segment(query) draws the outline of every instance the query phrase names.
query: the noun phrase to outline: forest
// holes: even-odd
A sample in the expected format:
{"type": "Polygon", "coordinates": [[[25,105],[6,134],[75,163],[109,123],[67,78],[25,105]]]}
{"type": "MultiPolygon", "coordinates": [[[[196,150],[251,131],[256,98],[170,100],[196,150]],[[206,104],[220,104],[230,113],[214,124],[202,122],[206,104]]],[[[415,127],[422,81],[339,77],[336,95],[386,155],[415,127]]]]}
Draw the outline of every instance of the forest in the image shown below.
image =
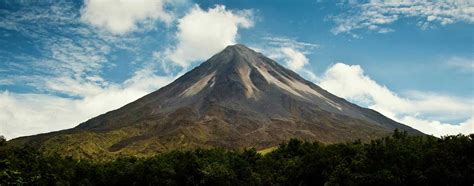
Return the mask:
{"type": "Polygon", "coordinates": [[[0,185],[472,185],[474,181],[474,134],[468,135],[455,135],[438,138],[431,136],[412,136],[396,130],[391,136],[367,142],[355,141],[350,143],[330,144],[324,144],[317,142],[309,142],[292,139],[270,152],[264,154],[258,152],[254,149],[238,150],[212,149],[198,149],[191,151],[172,151],[145,158],[131,157],[122,157],[112,160],[99,160],[75,159],[68,157],[63,157],[59,154],[46,156],[34,148],[27,146],[23,147],[7,148],[7,143],[3,138],[0,142],[2,147],[0,151],[0,185]]]}

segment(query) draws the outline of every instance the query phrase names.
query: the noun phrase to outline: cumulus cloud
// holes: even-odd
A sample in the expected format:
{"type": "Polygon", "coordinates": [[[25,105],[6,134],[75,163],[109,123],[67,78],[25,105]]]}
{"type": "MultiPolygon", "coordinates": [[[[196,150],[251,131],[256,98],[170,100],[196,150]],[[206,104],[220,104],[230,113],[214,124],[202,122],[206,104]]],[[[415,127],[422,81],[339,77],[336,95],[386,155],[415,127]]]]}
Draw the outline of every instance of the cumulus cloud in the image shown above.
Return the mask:
{"type": "Polygon", "coordinates": [[[458,22],[474,23],[474,1],[466,0],[441,0],[437,1],[417,0],[371,0],[364,3],[353,3],[348,6],[352,8],[344,14],[331,17],[337,25],[330,31],[334,34],[347,33],[357,37],[358,35],[352,32],[355,30],[365,29],[377,33],[385,33],[392,32],[395,30],[386,27],[400,19],[407,18],[414,18],[418,21],[417,25],[422,29],[426,29],[434,25],[446,25],[458,22]]]}
{"type": "Polygon", "coordinates": [[[287,57],[286,62],[287,60],[287,66],[291,69],[295,71],[300,70],[306,65],[309,63],[308,60],[305,55],[300,52],[288,47],[283,47],[285,48],[281,48],[282,53],[287,57]]]}
{"type": "Polygon", "coordinates": [[[167,84],[176,78],[173,76],[157,76],[149,69],[143,69],[136,72],[135,75],[121,84],[113,84],[103,88],[99,87],[94,88],[95,92],[86,94],[79,99],[65,98],[53,95],[43,94],[30,94],[14,93],[6,91],[0,93],[0,124],[0,133],[9,139],[26,135],[30,135],[47,132],[70,128],[93,117],[118,108],[143,96],[167,84]]]}
{"type": "Polygon", "coordinates": [[[413,127],[423,132],[437,136],[462,133],[466,134],[474,132],[474,125],[472,117],[474,116],[474,98],[458,98],[430,93],[416,92],[412,92],[404,96],[397,95],[386,87],[377,83],[364,73],[363,69],[358,65],[349,65],[341,63],[336,63],[327,69],[327,70],[319,80],[318,83],[321,87],[336,95],[366,106],[370,108],[378,111],[390,118],[413,127]],[[441,119],[448,120],[454,120],[465,119],[466,121],[456,124],[451,124],[440,122],[441,119]]]}
{"type": "Polygon", "coordinates": [[[462,133],[466,134],[470,134],[474,132],[474,117],[469,118],[465,121],[458,124],[454,124],[444,123],[439,121],[433,120],[425,120],[421,119],[411,116],[404,116],[400,118],[399,117],[399,121],[403,123],[410,124],[412,127],[424,132],[428,134],[432,134],[436,136],[443,136],[451,134],[452,135],[462,133]]]}
{"type": "Polygon", "coordinates": [[[228,45],[235,44],[239,28],[249,28],[253,26],[252,14],[252,10],[240,10],[238,11],[226,10],[225,6],[221,5],[217,5],[213,8],[206,10],[201,9],[198,5],[195,5],[186,15],[178,20],[178,30],[175,36],[177,40],[177,44],[168,51],[166,55],[168,59],[182,67],[187,67],[193,62],[199,60],[203,60],[223,49],[228,45]]]}
{"type": "Polygon", "coordinates": [[[137,24],[149,24],[156,20],[159,20],[168,24],[172,22],[173,18],[173,14],[165,9],[166,0],[138,0],[140,1],[132,0],[85,0],[83,8],[81,10],[81,18],[83,21],[96,27],[104,29],[114,34],[124,34],[137,29],[137,24]]]}
{"type": "Polygon", "coordinates": [[[304,53],[295,49],[287,47],[284,47],[279,49],[282,55],[281,55],[280,59],[284,61],[285,61],[286,65],[285,66],[292,70],[301,74],[302,74],[308,78],[313,81],[317,80],[318,78],[311,70],[307,69],[309,62],[308,58],[306,57],[304,53]]]}

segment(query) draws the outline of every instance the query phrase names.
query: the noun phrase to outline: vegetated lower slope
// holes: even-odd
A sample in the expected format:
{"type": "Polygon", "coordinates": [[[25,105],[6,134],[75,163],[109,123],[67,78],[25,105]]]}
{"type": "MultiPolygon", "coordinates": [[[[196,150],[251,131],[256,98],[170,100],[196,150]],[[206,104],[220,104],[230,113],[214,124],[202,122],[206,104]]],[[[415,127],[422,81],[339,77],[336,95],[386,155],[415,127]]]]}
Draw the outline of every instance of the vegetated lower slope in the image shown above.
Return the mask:
{"type": "Polygon", "coordinates": [[[374,139],[388,134],[395,129],[405,130],[412,134],[423,134],[418,131],[388,118],[375,111],[357,106],[324,90],[316,85],[304,79],[294,72],[283,67],[274,61],[242,45],[234,45],[228,47],[208,60],[179,78],[170,84],[119,109],[112,111],[89,120],[72,129],[16,139],[12,143],[21,144],[30,144],[40,148],[43,152],[50,153],[58,152],[80,158],[105,157],[113,157],[120,154],[146,156],[174,149],[188,149],[218,147],[233,149],[252,147],[259,149],[273,147],[284,141],[293,138],[330,143],[350,141],[357,139],[366,140],[374,139]]]}
{"type": "Polygon", "coordinates": [[[294,139],[277,147],[272,151],[264,155],[258,153],[253,149],[238,151],[233,151],[221,149],[199,149],[191,151],[171,151],[147,158],[123,157],[112,161],[80,160],[65,158],[56,155],[46,156],[35,149],[26,147],[11,149],[4,151],[0,150],[0,185],[472,185],[474,178],[474,134],[467,136],[461,135],[438,138],[430,136],[412,136],[396,131],[392,136],[363,143],[359,141],[326,145],[318,142],[304,142],[294,139]]]}

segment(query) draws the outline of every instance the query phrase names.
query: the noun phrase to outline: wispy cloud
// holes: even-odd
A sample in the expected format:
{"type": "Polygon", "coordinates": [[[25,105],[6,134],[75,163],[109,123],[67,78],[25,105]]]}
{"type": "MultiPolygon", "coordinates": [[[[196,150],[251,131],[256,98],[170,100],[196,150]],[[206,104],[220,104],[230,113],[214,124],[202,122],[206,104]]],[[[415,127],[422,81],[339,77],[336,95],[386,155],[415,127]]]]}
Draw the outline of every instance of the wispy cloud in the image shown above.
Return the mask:
{"type": "Polygon", "coordinates": [[[451,67],[463,72],[474,72],[474,58],[467,58],[463,57],[453,56],[454,57],[450,57],[445,63],[448,67],[451,67]]]}
{"type": "Polygon", "coordinates": [[[298,50],[302,50],[307,51],[320,48],[320,46],[319,44],[304,42],[289,38],[285,37],[263,37],[262,39],[264,40],[266,44],[274,46],[283,47],[287,47],[292,48],[298,50]]]}
{"type": "Polygon", "coordinates": [[[334,34],[348,33],[358,38],[358,34],[353,31],[359,30],[366,30],[377,33],[385,33],[392,32],[395,30],[389,27],[389,25],[401,19],[408,18],[414,18],[418,21],[417,24],[421,29],[426,29],[435,25],[446,25],[458,22],[474,23],[474,1],[466,0],[441,0],[437,1],[417,0],[370,0],[367,2],[348,3],[349,10],[347,12],[340,15],[332,16],[331,18],[337,25],[330,31],[334,34]]]}
{"type": "MultiPolygon", "coordinates": [[[[31,40],[32,49],[14,53],[4,50],[6,61],[11,61],[8,65],[10,70],[17,69],[14,75],[10,75],[11,72],[1,72],[3,82],[13,82],[18,85],[27,86],[37,92],[83,97],[96,93],[109,85],[102,76],[104,68],[114,66],[114,62],[109,60],[110,53],[114,50],[128,50],[133,52],[135,48],[128,46],[134,46],[140,41],[132,36],[124,36],[118,37],[86,26],[81,22],[79,13],[73,3],[52,3],[48,6],[32,5],[10,10],[6,9],[2,10],[5,19],[0,20],[0,29],[13,31],[31,40]]],[[[30,45],[30,43],[22,43],[22,45],[30,45]]]]}
{"type": "MultiPolygon", "coordinates": [[[[25,55],[16,53],[10,55],[18,65],[24,65],[22,70],[31,72],[40,71],[50,75],[68,74],[80,76],[81,74],[95,69],[100,68],[100,63],[105,61],[103,54],[108,52],[104,43],[95,38],[91,38],[89,33],[85,34],[78,29],[70,26],[78,24],[77,15],[73,10],[73,4],[63,3],[58,3],[47,7],[33,6],[22,7],[18,10],[12,11],[2,10],[5,14],[4,18],[0,22],[0,28],[13,31],[35,41],[31,43],[33,51],[25,51],[25,55]],[[62,34],[51,34],[55,31],[65,32],[62,34]],[[24,62],[22,64],[18,63],[18,61],[24,62]],[[26,59],[20,59],[21,56],[26,59]],[[31,53],[35,53],[34,57],[31,53]],[[30,24],[33,22],[37,24],[30,24]]],[[[29,43],[22,43],[25,45],[31,44],[29,43]]],[[[9,53],[8,50],[3,52],[9,53]]]]}

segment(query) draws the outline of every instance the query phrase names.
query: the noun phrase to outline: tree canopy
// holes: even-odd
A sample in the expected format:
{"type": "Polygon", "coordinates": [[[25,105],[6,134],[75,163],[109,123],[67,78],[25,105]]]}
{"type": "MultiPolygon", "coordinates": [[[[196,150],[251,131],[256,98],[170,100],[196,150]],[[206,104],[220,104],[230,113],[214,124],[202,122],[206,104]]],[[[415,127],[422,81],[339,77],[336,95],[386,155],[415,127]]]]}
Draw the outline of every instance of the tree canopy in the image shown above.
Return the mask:
{"type": "Polygon", "coordinates": [[[8,148],[0,151],[0,185],[19,184],[58,185],[212,185],[396,185],[472,185],[474,181],[474,134],[449,136],[438,138],[430,136],[410,136],[403,132],[395,131],[391,136],[365,143],[358,141],[347,143],[326,145],[318,142],[307,142],[293,139],[266,154],[260,154],[254,149],[235,151],[220,149],[199,149],[192,151],[171,151],[147,158],[123,157],[110,161],[99,161],[83,159],[74,159],[58,155],[46,156],[32,147],[8,148]]]}

